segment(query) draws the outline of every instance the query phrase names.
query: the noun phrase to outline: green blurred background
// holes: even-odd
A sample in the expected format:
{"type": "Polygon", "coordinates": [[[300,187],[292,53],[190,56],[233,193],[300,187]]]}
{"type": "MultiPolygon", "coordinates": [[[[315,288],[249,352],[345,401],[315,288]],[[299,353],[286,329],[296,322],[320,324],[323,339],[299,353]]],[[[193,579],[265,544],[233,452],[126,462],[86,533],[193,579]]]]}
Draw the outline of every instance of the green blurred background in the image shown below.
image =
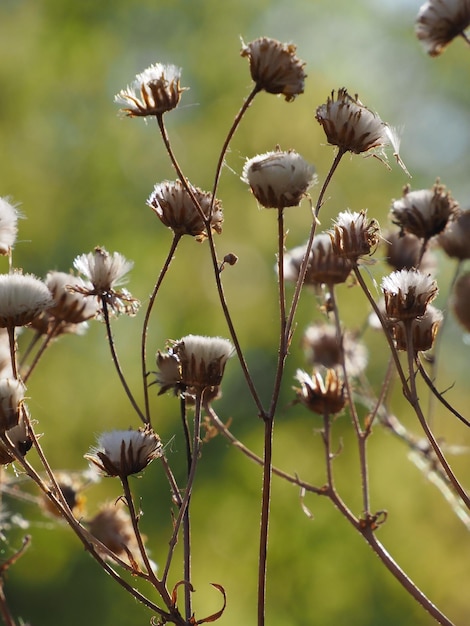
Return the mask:
{"type": "MultiPolygon", "coordinates": [[[[401,154],[413,176],[412,188],[430,187],[438,175],[466,209],[470,189],[468,53],[462,41],[455,41],[441,59],[427,59],[412,31],[420,1],[386,0],[152,0],[0,0],[0,195],[13,197],[24,214],[14,264],[43,277],[51,269],[68,271],[75,256],[101,245],[136,261],[128,288],[145,304],[172,238],[144,203],[155,183],[174,178],[154,124],[119,118],[112,96],[155,61],[182,66],[184,92],[180,108],[166,116],[173,147],[188,178],[203,189],[210,189],[218,151],[235,114],[251,87],[247,61],[239,57],[241,35],[246,42],[263,35],[296,43],[308,75],[305,93],[291,104],[262,92],[256,99],[230,149],[218,193],[225,207],[224,234],[216,239],[220,256],[233,251],[240,263],[224,272],[227,296],[248,361],[264,400],[269,399],[277,349],[276,284],[274,271],[277,226],[274,212],[260,210],[239,178],[245,158],[275,148],[294,148],[315,165],[322,181],[334,156],[313,116],[332,90],[345,86],[385,120],[404,129],[401,154]]],[[[271,626],[422,626],[433,621],[409,598],[368,548],[325,499],[306,497],[313,521],[302,514],[297,490],[275,479],[271,514],[267,623],[271,626]]],[[[377,427],[370,442],[370,472],[373,510],[388,509],[389,519],[379,532],[380,539],[425,593],[458,624],[468,624],[468,532],[433,486],[408,459],[405,447],[377,427]]],[[[256,623],[256,576],[261,472],[218,437],[204,449],[193,498],[194,606],[199,618],[220,608],[220,596],[208,583],[217,582],[226,588],[229,603],[220,625],[256,623]]],[[[31,521],[29,529],[13,529],[0,545],[2,559],[11,555],[26,531],[34,535],[31,549],[8,573],[5,589],[14,613],[35,626],[116,626],[148,624],[152,615],[128,596],[88,558],[68,529],[49,520],[25,503],[8,503],[31,521]]],[[[85,337],[64,337],[47,355],[28,385],[29,406],[53,468],[82,471],[86,466],[83,456],[102,430],[138,426],[115,377],[102,324],[94,323],[85,337]]],[[[184,239],[157,301],[149,335],[149,353],[186,334],[228,335],[214,290],[207,245],[184,239]]],[[[324,480],[322,448],[316,420],[301,407],[290,407],[292,374],[305,364],[299,345],[302,327],[320,316],[314,296],[305,293],[282,394],[275,436],[275,464],[319,486],[324,480]]],[[[386,227],[390,200],[399,196],[407,178],[394,163],[390,172],[374,158],[345,158],[332,184],[321,216],[323,229],[340,210],[366,208],[386,227]]],[[[143,507],[142,527],[156,562],[163,562],[171,526],[168,489],[158,462],[132,483],[143,507]]],[[[229,363],[218,408],[221,418],[233,418],[233,433],[259,453],[262,448],[262,427],[234,359],[229,363]]],[[[455,384],[447,396],[462,412],[467,409],[469,343],[451,319],[442,346],[439,389],[455,384]]],[[[356,446],[347,417],[335,424],[335,440],[344,450],[335,463],[338,487],[353,511],[360,515],[360,487],[356,446]]],[[[151,397],[155,426],[165,442],[173,437],[168,456],[178,479],[184,476],[183,444],[175,399],[151,397]]],[[[142,312],[136,319],[122,318],[115,323],[116,343],[131,386],[140,394],[139,346],[142,312]]],[[[342,286],[338,293],[345,325],[358,329],[368,313],[357,288],[342,286]]],[[[378,391],[387,361],[383,338],[367,330],[370,382],[378,391]]],[[[436,434],[446,442],[470,445],[470,435],[455,419],[437,408],[434,423],[436,434]]],[[[308,234],[309,212],[306,204],[287,213],[288,248],[301,244],[308,234]]],[[[88,514],[120,492],[111,479],[87,491],[88,514]]],[[[440,257],[438,305],[445,308],[453,264],[440,257]]],[[[392,408],[412,431],[420,431],[397,391],[392,408]]],[[[469,456],[451,457],[463,482],[468,484],[469,456]]],[[[379,264],[370,268],[371,286],[386,270],[379,264]]]]}

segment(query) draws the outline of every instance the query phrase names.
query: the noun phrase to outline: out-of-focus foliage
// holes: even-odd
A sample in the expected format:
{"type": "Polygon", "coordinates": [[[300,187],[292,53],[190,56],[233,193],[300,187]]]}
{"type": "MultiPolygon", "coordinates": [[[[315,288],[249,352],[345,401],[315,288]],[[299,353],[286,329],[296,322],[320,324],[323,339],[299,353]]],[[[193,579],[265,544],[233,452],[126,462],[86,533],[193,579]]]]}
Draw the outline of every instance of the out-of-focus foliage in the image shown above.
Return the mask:
{"type": "MultiPolygon", "coordinates": [[[[174,177],[154,123],[120,118],[112,97],[149,64],[158,61],[182,66],[185,91],[180,108],[166,116],[172,143],[182,168],[193,183],[209,191],[219,150],[229,126],[251,85],[247,62],[239,56],[240,34],[246,41],[264,35],[296,43],[308,75],[305,94],[290,104],[262,92],[251,107],[226,159],[219,194],[225,208],[224,233],[217,240],[220,256],[233,251],[240,263],[224,272],[227,296],[251,370],[267,399],[271,390],[277,345],[275,257],[277,228],[273,212],[259,210],[240,177],[245,158],[275,148],[294,148],[316,166],[322,181],[334,156],[313,116],[332,90],[345,86],[385,120],[404,129],[401,150],[416,189],[431,186],[439,175],[465,209],[470,194],[467,78],[470,58],[462,41],[455,41],[439,60],[427,59],[412,31],[419,3],[376,0],[257,0],[116,0],[112,2],[47,0],[2,0],[0,7],[0,142],[1,148],[0,195],[12,196],[25,216],[14,255],[14,264],[43,277],[49,269],[68,270],[74,257],[100,244],[136,261],[128,289],[145,304],[170,244],[171,235],[144,204],[155,183],[174,177]]],[[[270,626],[343,624],[367,626],[424,626],[429,620],[328,503],[311,497],[305,503],[315,514],[313,522],[302,513],[297,490],[278,481],[274,484],[270,546],[267,620],[270,626]]],[[[220,625],[254,624],[261,471],[218,438],[204,449],[194,495],[194,604],[199,616],[219,609],[220,597],[208,583],[224,585],[229,605],[220,625]]],[[[379,536],[411,577],[457,623],[466,623],[468,613],[466,544],[469,534],[434,488],[406,458],[406,449],[378,428],[369,443],[373,508],[390,512],[379,536]]],[[[84,469],[83,455],[101,430],[137,425],[116,378],[102,325],[94,322],[85,338],[66,337],[51,349],[28,385],[29,405],[43,435],[42,444],[54,468],[84,469]]],[[[14,612],[35,626],[115,626],[149,623],[150,614],[107,578],[81,549],[68,529],[35,514],[31,526],[34,544],[8,575],[7,592],[14,612]]],[[[156,304],[149,335],[150,353],[187,333],[228,335],[214,289],[207,245],[184,239],[156,304]]],[[[305,365],[299,346],[301,327],[319,315],[313,295],[304,294],[275,433],[275,463],[319,485],[324,481],[322,449],[316,421],[300,407],[291,407],[290,375],[305,365]]],[[[375,159],[344,158],[320,215],[323,229],[340,210],[365,208],[386,228],[388,207],[408,180],[397,166],[389,171],[375,159]]],[[[156,462],[133,486],[142,497],[142,525],[156,562],[164,558],[170,529],[169,492],[156,462]]],[[[262,428],[234,359],[227,368],[218,414],[233,419],[233,432],[258,452],[262,449],[262,428]]],[[[448,397],[463,410],[469,405],[460,373],[468,359],[468,345],[461,345],[461,334],[451,322],[444,333],[440,389],[458,381],[448,397]]],[[[344,448],[335,463],[339,488],[351,493],[347,503],[360,514],[359,468],[350,426],[344,416],[335,426],[337,443],[344,448]]],[[[165,441],[172,439],[169,456],[178,477],[185,475],[177,401],[152,395],[155,426],[165,441]]],[[[115,322],[116,341],[126,376],[139,394],[140,317],[115,322]]],[[[342,286],[339,295],[345,325],[361,328],[368,313],[356,288],[342,286]]],[[[289,248],[303,243],[309,229],[309,209],[306,203],[286,213],[289,248]]],[[[366,330],[371,362],[370,382],[380,385],[386,365],[383,338],[366,330]]],[[[465,428],[439,410],[434,424],[437,434],[461,445],[470,444],[465,428]]],[[[117,485],[107,480],[89,491],[88,510],[119,495],[117,485]]],[[[410,429],[419,431],[397,389],[393,408],[410,429]]],[[[437,276],[444,308],[452,266],[447,263],[437,276]]],[[[17,530],[0,546],[2,555],[9,555],[25,531],[17,530]]],[[[457,472],[465,479],[469,456],[456,459],[457,472]]],[[[20,504],[26,518],[32,514],[27,504],[20,504]]],[[[371,278],[382,275],[372,265],[371,278]]]]}

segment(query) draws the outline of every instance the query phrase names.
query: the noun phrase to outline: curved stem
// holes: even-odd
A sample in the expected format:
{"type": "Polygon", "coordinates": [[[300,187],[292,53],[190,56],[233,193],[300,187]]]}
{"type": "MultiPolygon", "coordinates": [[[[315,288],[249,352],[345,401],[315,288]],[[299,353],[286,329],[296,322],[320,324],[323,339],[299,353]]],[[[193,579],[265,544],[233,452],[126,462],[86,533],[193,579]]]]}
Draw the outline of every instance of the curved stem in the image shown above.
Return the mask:
{"type": "Polygon", "coordinates": [[[120,381],[131,404],[144,424],[148,422],[145,417],[137,404],[129,387],[122,371],[117,354],[112,333],[106,299],[106,296],[101,296],[103,315],[106,327],[108,342],[110,348],[112,359],[114,364],[120,381]]]}
{"type": "Polygon", "coordinates": [[[147,423],[151,424],[148,386],[147,379],[148,371],[147,373],[146,359],[147,337],[149,322],[151,314],[157,294],[174,256],[179,242],[181,238],[181,234],[174,234],[174,236],[166,259],[156,282],[149,300],[143,323],[141,341],[141,359],[142,375],[144,390],[145,416],[147,423]]]}

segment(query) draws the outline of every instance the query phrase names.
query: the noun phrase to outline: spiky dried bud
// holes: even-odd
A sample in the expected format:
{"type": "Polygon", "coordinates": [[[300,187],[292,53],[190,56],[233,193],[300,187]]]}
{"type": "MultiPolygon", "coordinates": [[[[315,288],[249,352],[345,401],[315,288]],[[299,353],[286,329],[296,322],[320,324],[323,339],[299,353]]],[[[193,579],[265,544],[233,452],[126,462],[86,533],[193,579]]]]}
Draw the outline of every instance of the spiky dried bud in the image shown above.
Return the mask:
{"type": "Polygon", "coordinates": [[[463,35],[465,30],[470,24],[470,0],[429,0],[422,5],[416,18],[415,33],[429,55],[435,57],[441,54],[452,40],[459,35],[463,35]]]}
{"type": "Polygon", "coordinates": [[[300,384],[300,388],[293,387],[296,393],[297,401],[313,412],[323,416],[333,415],[341,412],[345,405],[344,385],[334,370],[328,368],[324,380],[320,373],[314,372],[310,377],[305,371],[298,369],[296,375],[296,379],[300,384]]]}
{"type": "Polygon", "coordinates": [[[354,264],[361,256],[373,254],[380,240],[380,228],[376,219],[367,219],[367,211],[363,210],[359,212],[353,212],[349,211],[340,212],[334,222],[334,227],[329,232],[333,248],[336,254],[350,259],[354,264]]]}
{"type": "Polygon", "coordinates": [[[470,258],[470,209],[460,213],[448,222],[446,227],[440,234],[438,238],[438,243],[449,257],[464,260],[470,258]]]}
{"type": "Polygon", "coordinates": [[[0,255],[8,255],[15,244],[18,230],[17,224],[18,218],[20,215],[15,205],[10,202],[9,198],[0,198],[0,255]]]}
{"type": "MultiPolygon", "coordinates": [[[[348,259],[337,254],[333,249],[330,236],[326,233],[322,233],[315,236],[310,254],[306,273],[304,283],[316,287],[324,284],[329,285],[339,284],[345,282],[349,275],[352,269],[351,263],[348,259]]],[[[297,282],[300,269],[306,250],[306,245],[295,248],[287,252],[284,257],[284,275],[286,280],[297,282]]]]}
{"type": "Polygon", "coordinates": [[[21,411],[21,407],[24,401],[24,397],[25,387],[21,381],[13,378],[2,378],[0,381],[0,434],[15,427],[19,422],[21,411]]]}
{"type": "Polygon", "coordinates": [[[84,456],[104,474],[108,476],[118,476],[123,478],[140,472],[154,459],[163,455],[163,447],[159,437],[149,426],[136,430],[117,430],[106,432],[99,436],[97,446],[84,456]]]}
{"type": "Polygon", "coordinates": [[[367,367],[367,351],[365,347],[361,342],[357,340],[351,332],[345,331],[340,339],[338,338],[336,329],[333,325],[323,324],[313,324],[306,329],[302,339],[302,343],[308,363],[314,367],[322,366],[328,369],[342,369],[343,354],[344,356],[346,370],[350,376],[358,376],[367,367]]]}
{"type": "Polygon", "coordinates": [[[277,150],[259,155],[247,160],[243,169],[242,180],[249,185],[255,197],[263,207],[280,209],[292,206],[298,206],[308,190],[313,184],[315,180],[315,168],[304,160],[298,153],[292,150],[285,151],[277,150]]]}
{"type": "Polygon", "coordinates": [[[90,533],[112,552],[118,557],[128,559],[130,554],[135,561],[134,555],[138,555],[138,546],[133,529],[131,518],[128,513],[123,507],[113,502],[103,505],[95,516],[87,522],[90,533]]]}
{"type": "Polygon", "coordinates": [[[284,44],[269,38],[263,37],[246,44],[242,40],[241,56],[249,58],[251,76],[258,88],[272,94],[282,94],[288,102],[293,100],[296,96],[302,94],[304,90],[305,73],[303,69],[305,64],[296,55],[296,46],[292,44],[284,44]]]}
{"type": "Polygon", "coordinates": [[[401,270],[393,272],[389,275],[384,277],[382,281],[382,288],[385,299],[385,305],[387,316],[393,320],[400,320],[404,321],[413,319],[423,316],[429,303],[436,297],[438,290],[436,281],[429,275],[416,270],[401,270]]]}
{"type": "Polygon", "coordinates": [[[33,319],[49,308],[53,305],[53,298],[48,288],[41,280],[30,274],[13,273],[0,275],[0,327],[4,328],[8,327],[25,326],[31,323],[33,319]]]}
{"type": "Polygon", "coordinates": [[[64,272],[52,271],[46,275],[45,283],[51,292],[54,300],[54,304],[47,312],[58,321],[62,321],[72,324],[79,324],[94,317],[97,313],[98,309],[98,302],[96,297],[86,296],[81,292],[72,289],[77,286],[81,289],[90,290],[92,288],[91,284],[87,284],[79,277],[64,272]]]}
{"type": "Polygon", "coordinates": [[[450,191],[447,191],[445,186],[440,184],[438,178],[433,187],[429,190],[410,191],[410,186],[406,185],[403,190],[403,198],[394,201],[391,208],[392,222],[400,227],[401,231],[413,234],[420,238],[427,240],[443,231],[449,220],[459,212],[459,205],[452,197],[450,191]]]}
{"type": "Polygon", "coordinates": [[[177,236],[190,235],[201,241],[207,237],[206,225],[202,217],[208,220],[210,215],[210,225],[212,232],[222,233],[223,213],[221,201],[213,198],[211,193],[205,192],[198,188],[190,186],[191,191],[197,203],[198,207],[180,180],[173,182],[166,181],[155,186],[153,191],[147,201],[147,205],[154,211],[162,223],[173,231],[177,236]]]}
{"type": "Polygon", "coordinates": [[[456,318],[463,328],[468,332],[470,332],[470,272],[467,272],[459,277],[454,286],[451,302],[452,304],[452,309],[456,318]]]}
{"type": "Polygon", "coordinates": [[[117,94],[114,99],[116,103],[123,106],[122,112],[131,117],[153,116],[160,115],[177,107],[182,93],[186,89],[180,88],[181,69],[173,65],[165,65],[156,63],[137,75],[132,84],[117,94]]]}
{"type": "MultiPolygon", "coordinates": [[[[412,320],[411,323],[411,340],[413,353],[430,350],[432,347],[443,318],[442,312],[429,304],[423,316],[412,320]]],[[[397,349],[403,351],[408,351],[408,337],[406,328],[403,322],[400,321],[393,324],[392,331],[396,344],[397,349]]]]}
{"type": "Polygon", "coordinates": [[[389,146],[393,147],[393,153],[398,163],[408,175],[407,169],[399,156],[399,145],[400,141],[397,133],[376,114],[366,107],[358,98],[357,94],[353,98],[345,88],[339,88],[335,99],[335,93],[333,90],[325,103],[317,108],[315,117],[324,130],[329,144],[337,146],[343,152],[349,151],[356,154],[366,153],[372,151],[386,161],[386,155],[383,149],[389,146]]]}

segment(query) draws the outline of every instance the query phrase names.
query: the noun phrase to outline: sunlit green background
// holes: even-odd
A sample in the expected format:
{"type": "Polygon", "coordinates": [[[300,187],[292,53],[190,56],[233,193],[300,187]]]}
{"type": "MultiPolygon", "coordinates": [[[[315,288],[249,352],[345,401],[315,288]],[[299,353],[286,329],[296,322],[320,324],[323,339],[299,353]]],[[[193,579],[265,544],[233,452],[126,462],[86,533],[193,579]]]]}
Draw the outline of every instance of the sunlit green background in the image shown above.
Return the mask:
{"type": "MultiPolygon", "coordinates": [[[[313,116],[332,90],[345,86],[395,127],[404,127],[401,154],[413,176],[412,188],[430,187],[438,175],[466,209],[470,193],[469,56],[463,41],[455,41],[441,59],[426,58],[412,30],[420,0],[113,0],[0,0],[0,194],[20,203],[24,215],[14,256],[15,264],[42,277],[51,269],[68,271],[75,256],[100,245],[136,261],[128,288],[145,304],[172,238],[145,204],[154,184],[174,176],[153,123],[119,118],[112,97],[151,63],[158,61],[182,66],[185,91],[180,107],[166,117],[173,147],[187,176],[198,186],[210,190],[219,148],[235,114],[251,87],[247,61],[239,56],[240,36],[247,41],[264,35],[296,43],[308,75],[305,93],[291,104],[263,93],[257,97],[231,147],[218,191],[225,208],[224,234],[216,240],[220,256],[232,251],[240,262],[224,272],[227,296],[249,365],[265,402],[270,397],[277,345],[276,286],[275,275],[276,213],[260,210],[239,177],[246,157],[275,148],[294,148],[315,165],[322,181],[334,156],[313,116]]],[[[271,626],[423,626],[433,621],[409,598],[363,542],[325,499],[306,497],[313,521],[302,512],[297,490],[275,479],[271,514],[267,623],[271,626]]],[[[370,441],[370,472],[373,510],[387,509],[390,516],[378,535],[403,568],[456,624],[468,624],[469,533],[438,492],[407,458],[405,447],[378,428],[370,441]]],[[[204,449],[193,500],[194,606],[199,618],[220,608],[220,596],[208,583],[217,582],[225,587],[229,605],[219,624],[227,626],[256,624],[256,578],[261,472],[219,437],[204,449]]],[[[11,531],[1,546],[1,559],[10,556],[27,531],[34,539],[26,555],[8,573],[5,589],[15,615],[36,626],[125,626],[149,623],[151,616],[97,567],[70,532],[27,505],[9,503],[33,521],[28,529],[11,531]]],[[[86,466],[83,456],[102,430],[138,425],[114,374],[102,324],[94,323],[85,337],[66,337],[49,352],[28,385],[29,406],[51,463],[57,469],[83,470],[86,466]]],[[[157,301],[149,336],[149,353],[186,334],[228,335],[217,303],[207,245],[184,239],[157,301]]],[[[303,326],[320,316],[314,296],[305,293],[280,404],[275,437],[275,464],[319,486],[325,481],[319,423],[301,407],[290,407],[292,373],[305,365],[298,343],[303,326]]],[[[345,158],[333,182],[320,218],[325,229],[339,210],[365,208],[386,227],[390,200],[399,196],[407,176],[393,163],[391,172],[375,159],[345,158]]],[[[154,463],[141,478],[132,481],[144,512],[142,523],[155,562],[163,562],[170,531],[169,492],[159,463],[154,463]]],[[[234,359],[227,367],[223,399],[216,405],[223,419],[233,418],[233,433],[259,453],[262,448],[262,427],[234,359]]],[[[438,387],[456,386],[446,396],[462,411],[467,410],[469,346],[452,320],[445,329],[438,387]]],[[[361,513],[357,448],[346,416],[335,424],[335,445],[344,447],[335,465],[339,490],[355,513],[361,513]]],[[[157,396],[151,396],[155,427],[169,445],[169,457],[178,479],[184,479],[183,444],[175,399],[157,396]]],[[[138,398],[142,392],[138,360],[142,313],[136,319],[120,318],[115,325],[116,341],[124,369],[138,398]]],[[[342,286],[338,293],[345,325],[361,328],[367,314],[358,288],[342,286]]],[[[435,433],[450,443],[470,445],[470,435],[453,417],[436,408],[435,433]]],[[[383,338],[367,330],[370,361],[368,376],[377,391],[387,362],[383,338]]],[[[287,213],[288,248],[301,244],[308,234],[308,203],[287,213]]],[[[109,480],[87,492],[90,516],[102,501],[119,497],[118,485],[109,480]]],[[[447,261],[438,274],[441,307],[445,308],[453,265],[447,261]]],[[[392,408],[411,430],[419,431],[397,388],[392,408]]],[[[470,484],[468,454],[452,458],[463,483],[470,484]]],[[[379,280],[385,269],[380,265],[369,267],[370,277],[379,280]]],[[[176,567],[171,583],[182,576],[176,567]]]]}

